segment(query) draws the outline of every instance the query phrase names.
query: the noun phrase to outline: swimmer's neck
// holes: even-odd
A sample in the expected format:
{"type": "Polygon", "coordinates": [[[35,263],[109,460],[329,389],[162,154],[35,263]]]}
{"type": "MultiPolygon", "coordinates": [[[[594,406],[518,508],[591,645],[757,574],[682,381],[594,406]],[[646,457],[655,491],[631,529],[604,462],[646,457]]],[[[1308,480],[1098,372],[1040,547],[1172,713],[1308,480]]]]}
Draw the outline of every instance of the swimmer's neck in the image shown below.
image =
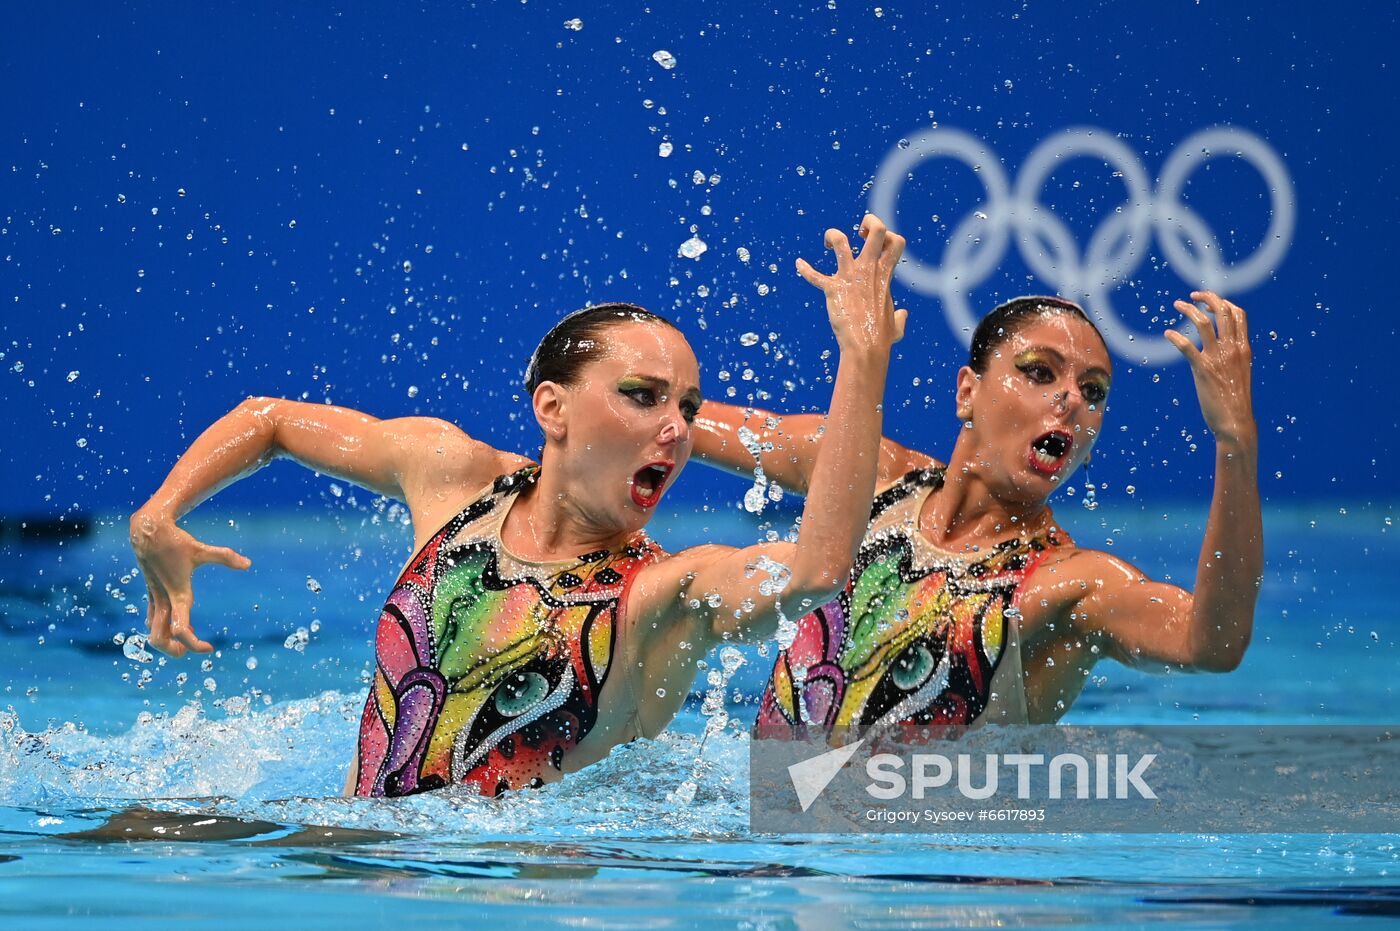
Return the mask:
{"type": "Polygon", "coordinates": [[[581,554],[620,547],[630,539],[635,531],[608,525],[596,517],[587,506],[589,499],[584,489],[575,489],[559,477],[559,470],[544,469],[535,483],[520,493],[507,515],[500,532],[507,549],[515,555],[532,561],[545,562],[573,559],[581,554]]]}
{"type": "Polygon", "coordinates": [[[955,449],[945,472],[943,485],[927,499],[920,513],[919,528],[924,537],[938,547],[955,552],[974,544],[983,545],[1017,537],[1030,537],[1042,533],[1053,524],[1053,515],[1045,499],[1017,501],[998,494],[981,475],[979,469],[955,449]]]}

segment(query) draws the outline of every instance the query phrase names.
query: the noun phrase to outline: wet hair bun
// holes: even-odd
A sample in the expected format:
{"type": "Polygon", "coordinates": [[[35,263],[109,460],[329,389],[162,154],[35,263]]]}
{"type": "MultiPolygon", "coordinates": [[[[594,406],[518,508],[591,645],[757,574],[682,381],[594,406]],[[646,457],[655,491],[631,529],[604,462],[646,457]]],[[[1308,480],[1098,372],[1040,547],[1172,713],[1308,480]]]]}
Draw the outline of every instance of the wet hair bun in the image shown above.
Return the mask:
{"type": "Polygon", "coordinates": [[[996,307],[983,318],[974,332],[970,346],[968,366],[980,374],[985,372],[993,351],[1029,323],[1054,315],[1067,314],[1078,317],[1092,328],[1102,342],[1104,338],[1097,327],[1080,306],[1073,302],[1061,297],[1032,295],[1014,298],[996,307]]]}
{"type": "Polygon", "coordinates": [[[525,371],[525,388],[531,395],[540,384],[547,381],[567,386],[575,382],[586,363],[592,359],[603,341],[604,331],[611,326],[631,322],[656,323],[677,329],[670,321],[637,305],[616,302],[589,306],[568,314],[546,334],[532,355],[525,371]]]}

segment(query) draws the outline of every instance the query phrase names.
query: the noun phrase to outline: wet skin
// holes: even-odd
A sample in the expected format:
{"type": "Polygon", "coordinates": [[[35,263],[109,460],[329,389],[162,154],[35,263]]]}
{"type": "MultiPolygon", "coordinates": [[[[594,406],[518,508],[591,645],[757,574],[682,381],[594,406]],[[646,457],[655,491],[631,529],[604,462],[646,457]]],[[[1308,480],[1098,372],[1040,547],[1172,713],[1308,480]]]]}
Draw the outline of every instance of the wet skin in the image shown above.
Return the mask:
{"type": "Polygon", "coordinates": [[[535,392],[536,411],[543,430],[561,453],[536,489],[526,494],[511,513],[503,530],[503,540],[515,554],[532,559],[567,557],[628,537],[644,527],[657,504],[684,467],[692,452],[691,424],[701,405],[698,361],[681,333],[656,323],[629,322],[609,327],[606,348],[584,368],[575,384],[564,386],[546,382],[535,392]],[[639,501],[638,478],[649,465],[664,471],[664,480],[639,501]],[[588,496],[560,496],[553,489],[587,485],[588,496]],[[555,529],[561,526],[576,528],[562,546],[555,529]]]}
{"type": "MultiPolygon", "coordinates": [[[[1251,397],[1251,354],[1244,311],[1212,292],[1199,291],[1173,305],[1199,334],[1200,347],[1172,329],[1165,334],[1190,365],[1203,418],[1216,443],[1212,498],[1193,591],[1154,581],[1119,557],[1069,544],[1054,549],[1022,585],[1020,629],[1031,720],[1055,721],[1071,706],[1098,660],[1108,657],[1138,668],[1225,672],[1238,666],[1249,642],[1262,567],[1262,534],[1257,473],[1258,442],[1251,397]]],[[[1046,500],[1087,459],[1101,430],[1112,375],[1108,351],[1091,326],[1070,313],[1055,313],[1025,324],[995,345],[982,374],[964,366],[957,379],[956,410],[960,425],[942,488],[926,498],[918,529],[932,544],[950,552],[972,554],[1015,535],[1032,536],[1056,524],[1046,500]]],[[[760,462],[770,479],[800,493],[823,441],[819,415],[786,416],[712,403],[697,420],[697,453],[708,463],[744,476],[752,473],[753,459],[735,436],[741,425],[755,431],[764,447],[760,462]]],[[[880,448],[879,483],[885,485],[912,470],[940,464],[933,457],[885,438],[880,448]]]]}
{"type": "MultiPolygon", "coordinates": [[[[765,586],[754,567],[766,561],[784,566],[784,603],[800,607],[820,605],[834,596],[847,574],[863,531],[877,472],[882,396],[891,347],[903,335],[904,315],[890,302],[889,284],[905,242],[868,214],[859,227],[865,243],[856,255],[843,231],[829,228],[824,241],[836,258],[836,271],[827,275],[798,259],[796,272],[825,294],[825,310],[840,352],[831,398],[832,428],[813,468],[799,538],[738,548],[721,545],[696,546],[639,568],[629,583],[616,620],[619,686],[608,689],[594,725],[548,778],[598,760],[619,742],[658,732],[674,714],[695,674],[695,660],[722,639],[770,635],[778,620],[778,590],[765,586]]],[[[246,569],[249,560],[230,549],[206,545],[178,527],[175,521],[215,491],[277,458],[285,458],[406,502],[413,519],[415,553],[496,479],[532,463],[525,457],[490,447],[443,420],[418,417],[382,421],[351,409],[253,397],[203,431],[155,493],[130,519],[131,541],[150,593],[150,644],[174,656],[213,650],[191,624],[192,570],[206,563],[246,569]]],[[[611,324],[571,383],[540,382],[531,397],[534,414],[546,437],[537,480],[517,497],[504,518],[500,540],[515,556],[532,561],[571,559],[631,542],[689,457],[700,399],[696,358],[680,334],[667,326],[630,320],[611,324]]]]}

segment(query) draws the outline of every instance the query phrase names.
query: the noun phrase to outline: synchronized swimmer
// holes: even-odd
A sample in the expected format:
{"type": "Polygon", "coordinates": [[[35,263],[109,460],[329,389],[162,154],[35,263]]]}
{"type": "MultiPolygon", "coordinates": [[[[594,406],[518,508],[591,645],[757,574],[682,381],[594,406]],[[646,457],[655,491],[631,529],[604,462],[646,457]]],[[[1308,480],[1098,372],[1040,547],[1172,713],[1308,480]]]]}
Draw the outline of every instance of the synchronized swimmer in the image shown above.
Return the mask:
{"type": "MultiPolygon", "coordinates": [[[[1251,358],[1244,311],[1210,291],[1193,292],[1216,320],[1185,299],[1174,304],[1201,334],[1201,349],[1176,330],[1165,334],[1191,366],[1202,412],[1216,443],[1214,488],[1193,592],[1152,580],[1121,558],[1078,546],[1056,522],[1047,500],[1089,456],[1100,435],[1111,384],[1111,361],[1103,338],[1080,307],[1057,297],[1024,297],[1002,304],[984,318],[973,335],[968,362],[957,374],[955,401],[960,428],[946,464],[885,438],[880,448],[879,491],[852,575],[838,598],[801,618],[794,643],[778,657],[759,711],[758,727],[1053,722],[1076,700],[1096,663],[1105,657],[1146,669],[1225,671],[1237,668],[1249,643],[1263,563],[1256,427],[1251,400],[1251,358]]],[[[702,461],[752,478],[756,453],[766,476],[797,492],[807,491],[831,420],[815,415],[786,416],[709,402],[697,424],[697,452],[702,461]]]]}
{"type": "Polygon", "coordinates": [[[708,544],[668,555],[643,533],[655,507],[692,454],[692,423],[701,406],[698,361],[680,331],[660,317],[633,305],[603,304],[568,316],[546,335],[527,368],[527,387],[545,442],[539,460],[492,448],[440,419],[410,418],[383,421],[346,409],[254,397],[209,427],[180,459],[155,495],[131,518],[131,540],[149,591],[150,643],[173,656],[213,649],[191,626],[192,571],[202,563],[247,568],[246,556],[195,540],[175,520],[222,487],[281,456],[406,502],[413,520],[415,549],[379,616],[375,667],[346,791],[362,795],[399,795],[467,784],[484,795],[550,782],[606,756],[619,743],[659,733],[676,714],[694,681],[696,657],[735,632],[767,638],[776,630],[778,592],[755,572],[755,565],[783,565],[785,605],[813,608],[835,598],[849,573],[875,487],[881,404],[891,348],[902,336],[905,313],[894,309],[888,288],[905,241],[867,215],[859,257],[837,229],[825,234],[839,267],[828,277],[799,259],[797,271],[822,291],[840,354],[829,410],[834,426],[814,464],[802,529],[795,543],[768,543],[742,548],[708,544]]]}
{"type": "Polygon", "coordinates": [[[955,392],[959,430],[946,463],[881,437],[881,403],[891,347],[902,337],[906,314],[894,307],[889,282],[905,241],[868,215],[858,257],[839,230],[826,231],[838,270],[827,277],[799,259],[798,272],[822,290],[841,356],[827,415],[786,415],[701,400],[696,356],[672,323],[633,305],[604,304],[569,315],[547,334],[530,361],[525,380],[545,444],[538,461],[481,444],[450,423],[426,417],[382,421],[343,408],[252,398],[202,433],[131,522],[131,539],[148,587],[150,643],[173,656],[212,650],[190,624],[192,571],[202,563],[247,568],[245,556],[191,538],[175,521],[217,490],[280,456],[406,502],[414,524],[414,552],[379,616],[375,668],[346,792],[395,796],[463,783],[486,795],[550,782],[600,759],[621,742],[659,733],[677,713],[695,677],[694,658],[728,636],[771,638],[781,613],[798,617],[796,640],[778,656],[759,710],[758,727],[1054,722],[1074,703],[1095,663],[1106,657],[1142,667],[1225,671],[1237,666],[1248,644],[1262,568],[1262,537],[1246,320],[1243,310],[1209,291],[1191,294],[1215,319],[1187,300],[1175,305],[1200,333],[1200,348],[1177,331],[1165,334],[1191,365],[1202,412],[1217,444],[1214,488],[1194,592],[1153,581],[1122,559],[1076,545],[1056,522],[1047,500],[1088,458],[1101,431],[1113,370],[1104,340],[1080,307],[1059,297],[1018,298],[995,309],[979,325],[955,392]],[[767,477],[806,497],[798,541],[738,548],[710,544],[667,555],[643,529],[694,448],[703,462],[752,477],[756,456],[767,477]],[[784,586],[764,585],[764,567],[782,575],[784,586]]]}

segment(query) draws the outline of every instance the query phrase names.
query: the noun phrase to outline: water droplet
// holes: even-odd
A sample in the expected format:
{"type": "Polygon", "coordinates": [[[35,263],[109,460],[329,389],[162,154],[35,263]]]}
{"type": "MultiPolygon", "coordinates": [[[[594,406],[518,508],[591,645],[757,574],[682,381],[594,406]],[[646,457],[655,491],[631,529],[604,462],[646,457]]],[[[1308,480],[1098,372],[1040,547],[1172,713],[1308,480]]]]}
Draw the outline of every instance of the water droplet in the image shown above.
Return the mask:
{"type": "Polygon", "coordinates": [[[79,448],[86,448],[88,445],[88,441],[86,437],[81,437],[76,440],[76,446],[79,448]]]}
{"type": "Polygon", "coordinates": [[[128,659],[143,663],[151,663],[155,656],[145,649],[147,638],[143,635],[135,633],[125,639],[122,645],[124,656],[128,659]]]}
{"type": "Polygon", "coordinates": [[[765,486],[757,483],[746,491],[743,501],[745,510],[751,513],[758,514],[762,513],[766,506],[765,486]]]}
{"type": "Polygon", "coordinates": [[[678,249],[678,253],[680,256],[692,259],[697,259],[708,250],[707,244],[697,236],[692,236],[691,238],[682,243],[678,249]]]}
{"type": "Polygon", "coordinates": [[[751,347],[757,344],[760,338],[758,334],[754,332],[746,332],[740,336],[740,344],[746,347],[751,347]]]}
{"type": "Polygon", "coordinates": [[[662,49],[653,53],[652,57],[663,69],[670,70],[675,68],[677,61],[675,57],[669,51],[662,49]]]}
{"type": "Polygon", "coordinates": [[[656,688],[656,696],[659,698],[665,698],[667,693],[665,688],[656,688]]]}
{"type": "Polygon", "coordinates": [[[664,158],[670,157],[673,153],[674,147],[672,143],[668,141],[662,141],[658,147],[658,153],[659,157],[664,158]]]}
{"type": "Polygon", "coordinates": [[[245,664],[246,668],[251,671],[256,669],[258,665],[258,661],[254,656],[249,656],[245,664]]]}
{"type": "Polygon", "coordinates": [[[751,256],[750,252],[746,247],[737,247],[736,254],[740,261],[747,264],[750,260],[751,256]]]}
{"type": "Polygon", "coordinates": [[[416,385],[412,385],[408,387],[407,392],[408,397],[413,398],[417,397],[419,393],[419,389],[416,385]]]}
{"type": "Polygon", "coordinates": [[[563,23],[565,29],[577,32],[582,30],[584,26],[583,21],[579,18],[577,17],[567,20],[563,23]]]}
{"type": "Polygon", "coordinates": [[[404,260],[402,263],[402,269],[404,273],[410,273],[412,270],[412,263],[408,260],[404,260]]]}
{"type": "Polygon", "coordinates": [[[307,589],[314,594],[320,594],[322,590],[320,583],[315,578],[308,576],[306,582],[307,589]]]}

